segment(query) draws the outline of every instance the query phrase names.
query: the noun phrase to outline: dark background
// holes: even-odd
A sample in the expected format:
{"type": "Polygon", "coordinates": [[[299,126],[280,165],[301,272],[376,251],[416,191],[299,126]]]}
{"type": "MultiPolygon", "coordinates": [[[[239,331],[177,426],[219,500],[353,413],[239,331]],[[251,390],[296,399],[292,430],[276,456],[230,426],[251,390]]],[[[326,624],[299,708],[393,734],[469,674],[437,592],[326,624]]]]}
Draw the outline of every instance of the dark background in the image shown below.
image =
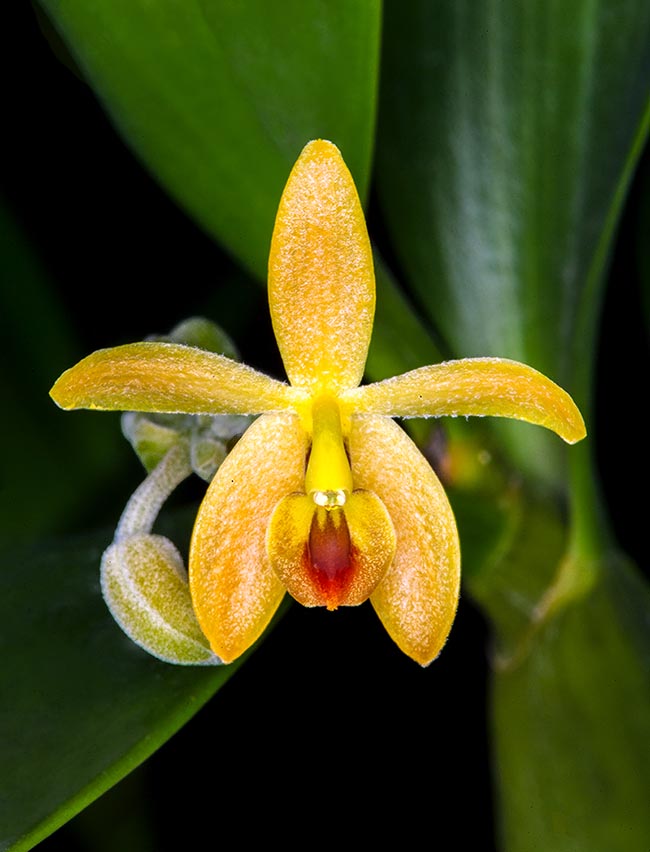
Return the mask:
{"type": "MultiPolygon", "coordinates": [[[[403,849],[419,844],[447,846],[444,834],[454,828],[454,848],[467,844],[491,852],[493,827],[486,713],[489,638],[483,619],[467,599],[462,599],[456,624],[441,658],[425,671],[402,655],[387,637],[368,605],[331,614],[293,606],[261,648],[203,710],[132,776],[39,846],[45,851],[143,848],[142,825],[149,826],[154,850],[189,848],[212,837],[216,846],[225,825],[234,825],[239,845],[247,838],[291,836],[353,842],[396,837],[403,849]]],[[[54,56],[28,4],[19,4],[5,76],[3,192],[10,209],[32,243],[78,336],[79,357],[99,347],[140,339],[153,332],[163,332],[191,313],[205,314],[221,323],[234,337],[246,362],[279,375],[281,368],[271,331],[264,290],[252,281],[164,194],[116,135],[90,90],[54,56]]],[[[598,376],[596,441],[600,471],[616,533],[628,552],[646,566],[647,549],[636,488],[643,477],[635,447],[645,448],[639,384],[647,390],[647,342],[640,292],[638,221],[641,192],[639,181],[633,187],[613,261],[603,320],[598,376]]],[[[92,508],[101,523],[113,524],[142,472],[133,455],[119,490],[110,485],[92,508]]],[[[80,529],[85,520],[73,517],[62,534],[80,529]]],[[[368,223],[380,233],[381,224],[371,204],[368,223]]]]}

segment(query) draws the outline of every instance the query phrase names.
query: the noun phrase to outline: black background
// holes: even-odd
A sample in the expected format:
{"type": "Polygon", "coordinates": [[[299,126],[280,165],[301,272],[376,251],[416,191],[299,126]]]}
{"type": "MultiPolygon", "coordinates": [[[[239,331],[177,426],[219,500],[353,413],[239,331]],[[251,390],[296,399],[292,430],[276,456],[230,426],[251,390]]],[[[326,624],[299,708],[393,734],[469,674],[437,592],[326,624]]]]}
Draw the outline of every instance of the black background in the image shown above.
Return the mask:
{"type": "MultiPolygon", "coordinates": [[[[41,845],[43,851],[138,848],[136,821],[142,813],[153,834],[155,849],[191,848],[200,842],[221,843],[227,826],[234,826],[238,845],[254,838],[362,842],[395,838],[403,849],[423,844],[447,848],[446,833],[453,832],[453,848],[467,846],[491,852],[493,825],[486,710],[489,638],[482,616],[463,597],[452,635],[440,659],[425,671],[403,656],[386,636],[369,606],[329,614],[294,606],[257,653],[207,706],[132,776],[41,845]]],[[[237,273],[234,263],[173,204],[116,135],[90,90],[54,57],[27,4],[22,4],[10,34],[12,49],[6,56],[2,179],[9,206],[35,246],[79,335],[80,356],[96,348],[167,330],[181,318],[204,309],[212,297],[223,307],[219,285],[237,273]]],[[[639,381],[647,388],[647,340],[643,326],[636,255],[639,184],[633,188],[613,263],[604,316],[597,387],[597,442],[600,471],[617,535],[628,551],[644,564],[647,550],[640,520],[642,508],[634,487],[644,479],[637,457],[645,452],[639,381]]],[[[247,363],[280,372],[263,290],[241,275],[232,313],[217,317],[235,337],[247,363]]],[[[119,506],[106,505],[106,520],[114,519],[119,506]]],[[[135,484],[140,474],[134,458],[131,475],[135,484]]]]}

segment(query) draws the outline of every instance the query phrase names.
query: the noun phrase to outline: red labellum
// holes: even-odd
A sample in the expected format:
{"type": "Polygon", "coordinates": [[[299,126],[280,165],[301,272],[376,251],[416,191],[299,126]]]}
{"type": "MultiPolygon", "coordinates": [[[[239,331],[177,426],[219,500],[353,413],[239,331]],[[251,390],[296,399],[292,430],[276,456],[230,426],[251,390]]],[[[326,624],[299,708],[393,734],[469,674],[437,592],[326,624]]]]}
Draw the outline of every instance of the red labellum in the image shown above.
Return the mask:
{"type": "Polygon", "coordinates": [[[326,509],[319,506],[313,514],[308,541],[305,548],[305,567],[328,610],[336,609],[346,598],[348,590],[354,574],[354,555],[355,549],[352,545],[348,526],[344,512],[341,508],[326,509]]]}

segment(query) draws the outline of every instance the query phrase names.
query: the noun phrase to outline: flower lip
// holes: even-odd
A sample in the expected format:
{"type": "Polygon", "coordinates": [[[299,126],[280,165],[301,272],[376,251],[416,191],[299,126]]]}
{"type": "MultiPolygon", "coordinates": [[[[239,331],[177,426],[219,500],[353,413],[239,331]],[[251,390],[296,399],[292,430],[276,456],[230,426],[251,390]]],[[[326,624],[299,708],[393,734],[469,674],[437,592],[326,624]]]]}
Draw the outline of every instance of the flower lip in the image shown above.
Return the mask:
{"type": "Polygon", "coordinates": [[[267,529],[267,552],[271,566],[291,595],[305,606],[326,606],[329,610],[342,606],[354,606],[366,601],[385,575],[395,555],[396,537],[392,521],[382,501],[372,492],[358,489],[346,496],[344,505],[320,506],[314,502],[313,495],[297,492],[289,495],[279,502],[274,511],[267,529]]]}
{"type": "Polygon", "coordinates": [[[344,510],[338,506],[318,507],[313,514],[307,543],[304,550],[303,559],[304,570],[311,574],[313,583],[328,610],[334,610],[346,599],[348,590],[353,578],[357,560],[357,550],[353,548],[344,510]]]}

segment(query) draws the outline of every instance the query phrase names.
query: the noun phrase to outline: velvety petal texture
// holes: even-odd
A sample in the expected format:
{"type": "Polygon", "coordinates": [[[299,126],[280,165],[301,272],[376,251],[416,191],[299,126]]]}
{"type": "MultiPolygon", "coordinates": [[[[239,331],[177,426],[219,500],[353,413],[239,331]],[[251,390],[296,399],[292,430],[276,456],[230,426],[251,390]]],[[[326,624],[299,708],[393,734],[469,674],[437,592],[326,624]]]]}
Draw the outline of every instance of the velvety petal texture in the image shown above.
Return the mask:
{"type": "Polygon", "coordinates": [[[283,410],[294,404],[302,396],[296,390],[253,369],[223,356],[194,347],[170,343],[142,342],[96,351],[62,374],[49,393],[62,409],[77,408],[199,414],[256,414],[264,411],[283,410]]]}
{"type": "Polygon", "coordinates": [[[389,418],[369,415],[352,419],[349,448],[353,476],[357,485],[378,495],[390,514],[396,534],[396,553],[390,568],[371,596],[372,604],[390,636],[405,653],[423,665],[430,663],[440,653],[453,623],[458,601],[460,585],[460,549],[455,519],[445,492],[433,470],[405,432],[389,418]]]}
{"type": "Polygon", "coordinates": [[[585,438],[586,432],[583,418],[569,394],[541,373],[526,365],[508,359],[490,358],[471,358],[426,366],[395,377],[354,389],[342,394],[342,410],[402,417],[457,416],[495,416],[512,418],[543,426],[555,432],[570,444],[585,438]]]}
{"type": "Polygon", "coordinates": [[[362,209],[353,180],[336,146],[325,140],[315,140],[304,148],[290,175],[280,202],[272,240],[269,263],[269,300],[273,326],[288,377],[294,386],[335,390],[358,385],[362,378],[373,324],[375,301],[375,287],[372,254],[362,209]]]}
{"type": "Polygon", "coordinates": [[[271,567],[266,551],[266,531],[272,512],[280,500],[288,494],[300,490],[304,481],[308,438],[296,414],[270,414],[259,417],[240,440],[217,472],[201,505],[194,528],[190,550],[190,589],[197,618],[215,653],[227,663],[241,655],[263,632],[283,597],[285,588],[271,567]]]}

